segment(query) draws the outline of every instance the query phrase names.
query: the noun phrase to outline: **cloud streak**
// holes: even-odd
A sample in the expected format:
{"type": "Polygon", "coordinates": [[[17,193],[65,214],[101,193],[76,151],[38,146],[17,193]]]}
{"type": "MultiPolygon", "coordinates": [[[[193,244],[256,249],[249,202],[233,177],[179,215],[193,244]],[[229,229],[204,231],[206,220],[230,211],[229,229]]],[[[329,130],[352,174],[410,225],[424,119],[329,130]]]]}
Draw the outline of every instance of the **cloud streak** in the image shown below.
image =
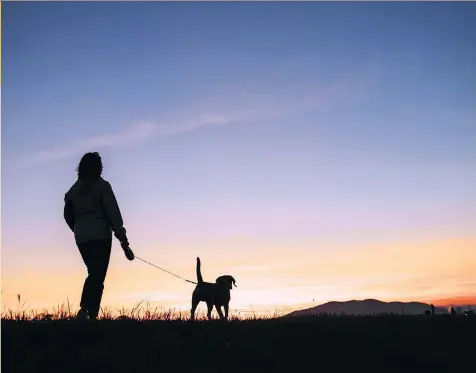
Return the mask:
{"type": "Polygon", "coordinates": [[[338,83],[319,91],[310,91],[306,89],[304,93],[284,91],[279,94],[257,93],[247,93],[239,95],[223,95],[227,102],[233,102],[232,106],[224,104],[218,100],[207,106],[223,108],[219,110],[201,110],[185,115],[172,115],[168,118],[155,121],[140,121],[133,124],[116,132],[83,139],[71,144],[67,147],[40,151],[20,157],[14,163],[29,164],[41,164],[73,157],[88,151],[95,151],[102,148],[116,148],[134,145],[155,137],[165,137],[172,136],[206,127],[228,125],[233,123],[254,121],[282,117],[295,112],[320,108],[330,108],[338,99],[339,103],[363,97],[365,84],[360,81],[351,82],[347,81],[338,83]]]}

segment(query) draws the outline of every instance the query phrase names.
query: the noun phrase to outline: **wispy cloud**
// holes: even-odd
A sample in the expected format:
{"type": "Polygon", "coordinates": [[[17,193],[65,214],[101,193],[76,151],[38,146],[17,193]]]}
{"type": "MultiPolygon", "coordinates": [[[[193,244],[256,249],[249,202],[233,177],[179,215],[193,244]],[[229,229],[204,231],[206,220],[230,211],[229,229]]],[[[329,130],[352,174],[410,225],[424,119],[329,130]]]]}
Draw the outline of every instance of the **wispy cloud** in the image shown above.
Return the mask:
{"type": "Polygon", "coordinates": [[[71,144],[66,147],[48,150],[42,150],[32,154],[28,154],[16,159],[15,163],[30,164],[39,164],[68,158],[89,151],[95,151],[102,148],[114,148],[127,146],[143,142],[153,137],[162,137],[171,136],[205,127],[224,125],[232,122],[245,121],[263,116],[270,116],[274,114],[270,111],[262,110],[241,109],[239,110],[224,112],[207,112],[196,115],[190,118],[178,118],[174,120],[160,121],[140,121],[135,123],[128,127],[113,133],[105,134],[84,139],[71,144]]]}
{"type": "Polygon", "coordinates": [[[186,114],[178,113],[156,121],[140,121],[133,124],[116,132],[83,139],[63,147],[45,150],[22,156],[14,163],[31,164],[41,164],[76,156],[87,151],[95,151],[102,148],[117,148],[137,144],[154,137],[163,137],[170,136],[207,127],[226,125],[233,123],[253,121],[285,116],[294,112],[313,109],[319,107],[329,107],[338,100],[341,103],[351,99],[360,98],[364,93],[365,85],[360,81],[350,82],[346,81],[335,84],[320,90],[314,90],[305,89],[300,92],[284,90],[272,93],[262,92],[258,94],[249,91],[245,93],[226,95],[209,103],[206,107],[221,108],[220,110],[210,109],[190,111],[186,114]],[[224,100],[229,104],[224,104],[224,100]]]}
{"type": "Polygon", "coordinates": [[[54,150],[46,150],[40,151],[34,154],[25,156],[21,160],[25,162],[40,163],[58,160],[70,157],[91,149],[94,149],[104,147],[116,147],[140,142],[153,135],[156,130],[156,124],[152,122],[139,122],[120,132],[93,137],[79,141],[66,148],[61,148],[54,150]]]}

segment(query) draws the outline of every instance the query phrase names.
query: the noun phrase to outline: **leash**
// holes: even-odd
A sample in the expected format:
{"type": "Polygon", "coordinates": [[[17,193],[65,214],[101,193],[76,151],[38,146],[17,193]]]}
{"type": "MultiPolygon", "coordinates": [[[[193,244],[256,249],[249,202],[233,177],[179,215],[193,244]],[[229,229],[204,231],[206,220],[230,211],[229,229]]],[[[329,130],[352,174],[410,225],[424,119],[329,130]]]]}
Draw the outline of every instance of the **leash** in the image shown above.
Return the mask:
{"type": "Polygon", "coordinates": [[[167,273],[185,281],[193,284],[197,284],[198,283],[184,278],[180,276],[166,270],[160,267],[145,260],[137,256],[135,256],[135,258],[141,261],[167,273]]]}

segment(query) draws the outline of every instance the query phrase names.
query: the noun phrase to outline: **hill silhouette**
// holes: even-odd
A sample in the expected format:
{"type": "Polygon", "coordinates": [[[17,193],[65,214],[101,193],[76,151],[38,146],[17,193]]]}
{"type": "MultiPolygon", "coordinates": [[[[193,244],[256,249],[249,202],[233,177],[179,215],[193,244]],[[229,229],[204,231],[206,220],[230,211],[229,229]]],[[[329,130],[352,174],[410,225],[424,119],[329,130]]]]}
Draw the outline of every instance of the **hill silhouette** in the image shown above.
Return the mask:
{"type": "MultiPolygon", "coordinates": [[[[286,315],[286,317],[311,316],[322,314],[334,314],[357,315],[386,314],[420,315],[425,313],[425,311],[431,311],[431,305],[429,304],[418,302],[385,302],[374,299],[368,299],[364,300],[354,300],[341,302],[333,301],[314,307],[292,312],[286,315]]],[[[435,307],[435,314],[448,314],[448,310],[440,307],[435,307]]]]}

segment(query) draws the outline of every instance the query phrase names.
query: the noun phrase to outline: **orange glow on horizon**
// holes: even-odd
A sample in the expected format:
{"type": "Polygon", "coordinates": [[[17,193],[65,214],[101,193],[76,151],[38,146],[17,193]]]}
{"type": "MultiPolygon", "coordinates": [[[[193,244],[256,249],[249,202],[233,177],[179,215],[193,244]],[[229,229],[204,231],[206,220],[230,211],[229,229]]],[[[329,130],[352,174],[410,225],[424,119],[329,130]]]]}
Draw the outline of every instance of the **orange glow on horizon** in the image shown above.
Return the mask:
{"type": "MultiPolygon", "coordinates": [[[[230,273],[236,278],[238,287],[233,290],[230,308],[235,309],[253,309],[273,312],[278,309],[289,311],[321,304],[333,300],[339,301],[374,298],[384,301],[421,301],[438,305],[457,305],[476,304],[476,280],[473,275],[476,271],[476,238],[465,238],[423,242],[410,242],[364,245],[348,247],[330,247],[325,251],[308,251],[305,256],[284,254],[293,250],[282,246],[271,255],[274,246],[264,246],[253,251],[249,242],[247,252],[255,252],[254,257],[233,255],[213,258],[202,257],[202,270],[205,280],[212,280],[219,274],[230,273]]],[[[180,309],[188,311],[193,284],[189,284],[138,261],[130,263],[125,261],[118,249],[112,255],[102,304],[111,308],[132,307],[140,300],[149,301],[152,306],[180,309]]],[[[51,308],[69,299],[77,306],[86,272],[78,256],[78,263],[72,263],[69,269],[59,264],[46,270],[25,268],[21,271],[2,271],[2,307],[16,309],[18,305],[17,294],[32,308],[51,308]]],[[[160,252],[155,255],[150,255],[147,259],[189,279],[195,280],[195,256],[185,263],[177,257],[161,261],[160,252]]],[[[310,248],[319,243],[308,243],[310,248]]],[[[231,252],[239,251],[232,247],[231,252]]]]}

